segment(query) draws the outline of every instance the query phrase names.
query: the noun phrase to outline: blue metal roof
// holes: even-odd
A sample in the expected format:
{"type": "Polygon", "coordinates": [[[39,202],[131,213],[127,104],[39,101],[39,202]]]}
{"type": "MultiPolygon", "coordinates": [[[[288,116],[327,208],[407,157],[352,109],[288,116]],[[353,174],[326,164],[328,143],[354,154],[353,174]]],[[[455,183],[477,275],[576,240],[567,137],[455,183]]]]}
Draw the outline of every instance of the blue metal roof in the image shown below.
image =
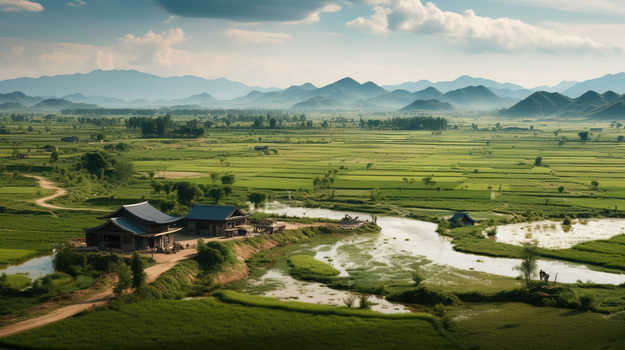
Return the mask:
{"type": "Polygon", "coordinates": [[[187,214],[186,219],[197,220],[220,221],[224,221],[230,217],[246,216],[250,215],[244,213],[234,206],[227,206],[205,205],[194,205],[191,211],[187,214]]]}
{"type": "Polygon", "coordinates": [[[182,217],[174,217],[163,213],[157,209],[152,206],[147,201],[145,202],[128,205],[124,205],[119,209],[112,214],[111,214],[103,218],[113,218],[122,216],[120,212],[124,211],[134,217],[143,221],[147,223],[164,224],[171,223],[182,219],[182,217]]]}

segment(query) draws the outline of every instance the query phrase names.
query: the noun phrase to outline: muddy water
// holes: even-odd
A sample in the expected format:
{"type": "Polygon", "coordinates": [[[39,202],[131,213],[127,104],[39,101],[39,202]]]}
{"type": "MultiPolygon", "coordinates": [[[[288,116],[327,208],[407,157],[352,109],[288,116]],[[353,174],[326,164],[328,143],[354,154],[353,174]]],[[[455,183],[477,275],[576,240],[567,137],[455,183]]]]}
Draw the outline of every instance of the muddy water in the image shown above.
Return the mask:
{"type": "MultiPolygon", "coordinates": [[[[356,300],[353,307],[358,307],[359,303],[358,296],[346,291],[342,291],[331,289],[322,284],[304,282],[296,280],[290,276],[284,275],[279,271],[274,269],[267,272],[257,283],[274,283],[280,286],[277,290],[264,293],[265,296],[274,297],[284,300],[288,300],[319,304],[339,306],[345,306],[344,300],[352,295],[356,300]]],[[[378,296],[373,296],[369,298],[369,302],[374,303],[371,307],[372,310],[384,313],[403,313],[411,311],[400,304],[394,304],[378,296]]]]}
{"type": "Polygon", "coordinates": [[[497,241],[500,242],[518,245],[529,240],[537,240],[540,247],[552,249],[564,249],[569,248],[579,243],[593,240],[606,239],[625,233],[625,220],[619,219],[593,219],[581,222],[576,219],[566,232],[560,222],[548,221],[550,220],[528,223],[522,223],[506,225],[497,227],[497,241]]]}
{"type": "MultiPolygon", "coordinates": [[[[478,271],[500,275],[514,277],[518,276],[518,272],[512,269],[520,263],[518,259],[497,258],[461,253],[453,250],[449,240],[435,232],[436,224],[403,218],[387,217],[378,217],[377,223],[382,229],[368,253],[373,259],[390,264],[392,256],[403,255],[423,256],[437,264],[451,266],[461,269],[478,271]]],[[[596,283],[604,283],[619,284],[625,282],[625,275],[604,273],[590,270],[586,266],[562,262],[540,260],[538,264],[539,269],[545,270],[552,276],[558,275],[557,282],[572,283],[578,280],[586,281],[590,280],[596,283]]],[[[345,214],[362,219],[370,219],[370,215],[356,212],[340,212],[324,209],[292,208],[279,203],[273,203],[258,211],[281,214],[285,213],[290,216],[300,216],[337,219],[343,218],[345,214]]],[[[329,261],[324,256],[331,258],[335,268],[350,263],[341,260],[341,255],[331,250],[316,255],[323,261],[329,261]]]]}
{"type": "Polygon", "coordinates": [[[52,255],[50,255],[31,259],[21,264],[13,266],[0,265],[0,274],[5,273],[8,275],[17,273],[24,274],[32,280],[50,274],[54,272],[52,261],[52,255]]]}

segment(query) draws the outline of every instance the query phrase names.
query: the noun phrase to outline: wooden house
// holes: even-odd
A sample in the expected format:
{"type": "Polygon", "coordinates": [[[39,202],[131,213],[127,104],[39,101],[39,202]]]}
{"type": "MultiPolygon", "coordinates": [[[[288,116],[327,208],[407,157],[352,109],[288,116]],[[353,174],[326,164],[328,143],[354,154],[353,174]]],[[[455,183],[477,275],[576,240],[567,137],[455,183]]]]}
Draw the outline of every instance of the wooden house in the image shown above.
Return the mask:
{"type": "Polygon", "coordinates": [[[222,236],[245,235],[250,231],[250,227],[246,225],[247,219],[252,214],[246,214],[236,207],[232,206],[200,205],[195,205],[185,218],[186,219],[187,231],[190,234],[194,234],[206,236],[222,236]]]}
{"type": "Polygon", "coordinates": [[[16,155],[16,159],[27,159],[29,158],[29,154],[25,153],[17,153],[16,155]]]}
{"type": "Polygon", "coordinates": [[[145,202],[123,206],[111,214],[100,218],[108,221],[103,225],[85,230],[87,247],[96,247],[100,250],[119,251],[125,252],[137,250],[143,250],[163,248],[167,248],[175,243],[174,233],[182,229],[173,225],[183,217],[174,217],[163,213],[152,206],[147,201],[145,202]]]}
{"type": "Polygon", "coordinates": [[[452,217],[447,220],[453,224],[451,225],[460,226],[474,226],[477,222],[477,221],[473,219],[465,212],[456,212],[452,217]]]}

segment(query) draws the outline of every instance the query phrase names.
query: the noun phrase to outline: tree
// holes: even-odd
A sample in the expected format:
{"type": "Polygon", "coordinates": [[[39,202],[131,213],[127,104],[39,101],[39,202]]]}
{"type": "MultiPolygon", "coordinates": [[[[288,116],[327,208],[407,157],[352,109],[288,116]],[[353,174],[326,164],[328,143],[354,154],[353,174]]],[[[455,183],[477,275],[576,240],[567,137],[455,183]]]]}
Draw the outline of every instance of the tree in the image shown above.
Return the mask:
{"type": "Polygon", "coordinates": [[[223,186],[224,195],[227,197],[232,193],[232,187],[227,185],[228,186],[223,186]]]}
{"type": "Polygon", "coordinates": [[[375,164],[371,163],[367,163],[366,168],[366,170],[368,170],[375,164]]]}
{"type": "Polygon", "coordinates": [[[216,183],[218,179],[219,181],[220,175],[220,173],[212,173],[210,174],[211,180],[214,183],[216,183]]]}
{"type": "Polygon", "coordinates": [[[131,264],[132,276],[132,287],[136,290],[145,284],[147,279],[147,275],[144,270],[145,266],[144,262],[140,254],[136,250],[132,256],[131,264]]]}
{"type": "Polygon", "coordinates": [[[178,200],[182,205],[189,206],[193,200],[201,194],[201,192],[195,184],[185,181],[183,182],[178,182],[174,184],[173,189],[177,191],[178,200]]]}
{"type": "Polygon", "coordinates": [[[170,196],[169,195],[173,189],[173,187],[171,183],[165,183],[162,188],[163,190],[166,194],[166,196],[170,196]]]}
{"type": "Polygon", "coordinates": [[[620,127],[623,127],[623,124],[621,123],[617,123],[616,126],[618,130],[620,127]]]}
{"type": "Polygon", "coordinates": [[[151,186],[157,194],[161,194],[159,193],[163,190],[163,186],[160,182],[156,181],[152,181],[151,184],[151,186]]]}
{"type": "Polygon", "coordinates": [[[101,151],[96,151],[92,152],[87,152],[81,156],[81,161],[82,167],[86,169],[92,174],[97,174],[99,171],[99,169],[107,169],[110,165],[108,160],[108,156],[105,152],[101,151]]]}
{"type": "Polygon", "coordinates": [[[117,160],[113,166],[115,172],[114,172],[116,179],[120,182],[128,182],[132,177],[135,173],[134,166],[131,162],[123,160],[117,160]]]}
{"type": "Polygon", "coordinates": [[[521,253],[522,259],[520,265],[514,267],[514,269],[519,271],[528,289],[530,288],[532,283],[532,279],[536,274],[538,253],[537,250],[537,242],[527,243],[523,243],[523,248],[521,253]]]}
{"type": "Polygon", "coordinates": [[[541,166],[542,161],[542,157],[541,156],[537,156],[535,159],[535,161],[534,165],[537,166],[541,166]]]}
{"type": "Polygon", "coordinates": [[[271,118],[269,122],[270,124],[270,128],[275,128],[277,123],[277,120],[275,118],[271,118]]]}
{"type": "Polygon", "coordinates": [[[422,181],[425,186],[429,186],[430,185],[432,181],[432,177],[426,177],[422,178],[422,181]]]}
{"type": "Polygon", "coordinates": [[[216,203],[225,195],[224,191],[221,187],[217,186],[212,188],[208,191],[208,196],[212,198],[215,202],[216,203]]]}
{"type": "Polygon", "coordinates": [[[578,135],[579,136],[581,141],[584,142],[586,142],[588,140],[589,134],[588,132],[582,132],[578,133],[578,135]]]}
{"type": "Polygon", "coordinates": [[[323,129],[325,129],[329,127],[329,124],[327,120],[324,120],[322,124],[321,125],[323,129]]]}
{"type": "Polygon", "coordinates": [[[267,200],[267,194],[263,192],[253,192],[248,195],[248,200],[254,204],[255,208],[258,208],[264,204],[267,200]]]}
{"type": "Polygon", "coordinates": [[[563,193],[564,189],[563,185],[562,187],[561,185],[558,189],[559,193],[563,193]]]}
{"type": "Polygon", "coordinates": [[[625,137],[622,135],[621,135],[617,137],[617,141],[619,142],[623,142],[625,139],[625,137]]]}
{"type": "Polygon", "coordinates": [[[594,179],[591,183],[591,186],[595,188],[596,190],[599,185],[599,183],[595,180],[594,179]]]}
{"type": "Polygon", "coordinates": [[[51,153],[50,157],[50,161],[53,163],[57,162],[59,158],[58,153],[59,152],[55,151],[51,153]]]}
{"type": "Polygon", "coordinates": [[[127,289],[133,285],[133,276],[130,268],[122,261],[117,265],[116,272],[118,277],[118,281],[115,286],[113,290],[116,295],[119,296],[127,289]]]}
{"type": "Polygon", "coordinates": [[[222,176],[221,179],[220,178],[222,185],[231,185],[235,183],[236,182],[235,175],[233,174],[229,174],[222,176]]]}

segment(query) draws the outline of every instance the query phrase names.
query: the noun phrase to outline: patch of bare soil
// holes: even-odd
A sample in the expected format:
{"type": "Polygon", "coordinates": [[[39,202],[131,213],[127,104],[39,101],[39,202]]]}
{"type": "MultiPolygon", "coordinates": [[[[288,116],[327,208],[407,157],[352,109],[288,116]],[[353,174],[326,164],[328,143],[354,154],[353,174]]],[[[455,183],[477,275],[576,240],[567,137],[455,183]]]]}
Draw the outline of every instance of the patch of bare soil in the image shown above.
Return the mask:
{"type": "Polygon", "coordinates": [[[160,171],[155,175],[160,178],[171,179],[193,178],[209,177],[209,174],[194,172],[187,172],[165,171],[160,171]]]}

